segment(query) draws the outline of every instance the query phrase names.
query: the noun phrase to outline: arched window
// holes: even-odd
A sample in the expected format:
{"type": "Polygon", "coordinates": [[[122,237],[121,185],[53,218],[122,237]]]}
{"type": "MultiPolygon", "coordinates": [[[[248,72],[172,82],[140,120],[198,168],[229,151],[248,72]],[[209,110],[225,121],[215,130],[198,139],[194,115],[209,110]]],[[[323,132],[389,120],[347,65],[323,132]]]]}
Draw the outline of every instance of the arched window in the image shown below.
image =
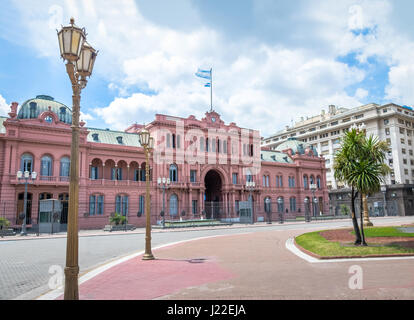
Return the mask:
{"type": "Polygon", "coordinates": [[[248,168],[246,176],[246,181],[248,182],[252,182],[253,180],[253,175],[252,175],[250,170],[248,168]]]}
{"type": "Polygon", "coordinates": [[[29,154],[23,154],[21,158],[21,171],[23,172],[28,171],[31,173],[32,173],[33,167],[33,157],[29,154]]]}
{"type": "Polygon", "coordinates": [[[171,195],[169,203],[169,207],[170,215],[172,215],[173,216],[178,214],[178,199],[177,195],[173,194],[174,195],[171,195]]]}
{"type": "Polygon", "coordinates": [[[60,176],[63,177],[68,177],[70,172],[70,159],[67,157],[62,157],[60,161],[60,176]]]}
{"type": "Polygon", "coordinates": [[[37,104],[35,102],[31,102],[30,105],[30,118],[36,118],[37,116],[37,104]]]}
{"type": "Polygon", "coordinates": [[[52,158],[49,156],[43,156],[41,159],[41,173],[40,175],[44,177],[48,177],[52,176],[52,158]]]}
{"type": "Polygon", "coordinates": [[[128,207],[129,197],[126,195],[117,195],[116,198],[116,213],[126,216],[128,213],[128,207]]]}
{"type": "Polygon", "coordinates": [[[140,176],[141,180],[139,181],[145,182],[146,180],[146,163],[144,163],[141,165],[141,169],[140,169],[141,171],[140,176]]]}
{"type": "Polygon", "coordinates": [[[264,200],[264,209],[266,213],[270,213],[271,211],[271,199],[270,197],[266,197],[264,200]]]}
{"type": "Polygon", "coordinates": [[[175,164],[171,164],[173,165],[170,165],[169,173],[170,177],[170,181],[173,182],[177,182],[178,180],[178,170],[176,165],[175,164]]]}
{"type": "Polygon", "coordinates": [[[304,174],[303,179],[304,189],[308,189],[308,177],[305,175],[304,174]]]}
{"type": "Polygon", "coordinates": [[[321,189],[321,177],[319,176],[317,176],[317,188],[320,189],[321,189]]]}
{"type": "Polygon", "coordinates": [[[315,184],[315,180],[313,175],[311,175],[310,178],[310,184],[315,184]]]}
{"type": "Polygon", "coordinates": [[[64,122],[65,120],[66,112],[66,108],[64,107],[60,107],[59,118],[60,121],[64,122]]]}
{"type": "Polygon", "coordinates": [[[278,203],[278,211],[279,213],[283,213],[284,211],[284,199],[283,197],[279,197],[277,201],[278,203]]]}

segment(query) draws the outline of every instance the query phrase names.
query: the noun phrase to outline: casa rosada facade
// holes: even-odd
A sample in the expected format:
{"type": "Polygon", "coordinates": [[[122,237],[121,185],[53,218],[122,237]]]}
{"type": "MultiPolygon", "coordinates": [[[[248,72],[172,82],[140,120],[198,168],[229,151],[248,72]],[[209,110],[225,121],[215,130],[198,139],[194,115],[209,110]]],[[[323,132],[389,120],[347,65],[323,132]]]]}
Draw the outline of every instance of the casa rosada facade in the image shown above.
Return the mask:
{"type": "MultiPolygon", "coordinates": [[[[308,144],[292,139],[282,144],[275,150],[268,150],[260,147],[259,131],[240,128],[234,123],[225,124],[216,112],[210,110],[201,121],[192,116],[182,118],[159,114],[145,127],[155,139],[155,147],[150,157],[150,186],[151,220],[153,224],[160,223],[162,209],[166,220],[179,219],[223,219],[237,221],[241,202],[247,202],[252,196],[254,221],[264,221],[269,211],[273,220],[277,220],[281,211],[285,217],[303,216],[305,211],[305,198],[312,199],[310,184],[316,184],[315,198],[319,200],[312,209],[312,214],[327,214],[329,210],[326,180],[325,160],[308,144]],[[159,178],[171,179],[164,190],[158,183],[159,178]],[[246,189],[246,181],[255,181],[255,187],[251,190],[246,189]]],[[[24,202],[25,181],[17,178],[17,171],[37,172],[37,179],[28,181],[26,220],[29,229],[38,223],[39,201],[45,199],[60,199],[62,204],[61,224],[66,225],[68,210],[71,128],[71,109],[47,96],[38,96],[25,102],[19,108],[18,103],[12,103],[8,117],[0,117],[0,216],[8,219],[15,228],[21,225],[24,202]]],[[[135,124],[123,131],[117,131],[85,127],[85,123],[81,121],[79,161],[79,228],[84,229],[102,228],[109,223],[109,217],[115,213],[127,215],[129,223],[138,226],[145,226],[145,197],[146,187],[145,176],[146,160],[144,149],[140,146],[138,135],[143,126],[135,124]]]]}

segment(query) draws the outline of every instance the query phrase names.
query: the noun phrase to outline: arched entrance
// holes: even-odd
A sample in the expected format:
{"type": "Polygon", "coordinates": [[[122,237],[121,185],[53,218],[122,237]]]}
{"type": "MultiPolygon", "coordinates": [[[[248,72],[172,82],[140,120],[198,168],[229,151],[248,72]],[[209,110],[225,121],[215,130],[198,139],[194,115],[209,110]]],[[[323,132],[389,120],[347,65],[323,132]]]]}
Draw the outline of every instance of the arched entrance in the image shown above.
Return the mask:
{"type": "Polygon", "coordinates": [[[222,180],[220,174],[214,170],[210,170],[206,175],[204,180],[205,184],[205,198],[204,196],[205,203],[206,219],[219,219],[221,211],[222,203],[222,180]]]}

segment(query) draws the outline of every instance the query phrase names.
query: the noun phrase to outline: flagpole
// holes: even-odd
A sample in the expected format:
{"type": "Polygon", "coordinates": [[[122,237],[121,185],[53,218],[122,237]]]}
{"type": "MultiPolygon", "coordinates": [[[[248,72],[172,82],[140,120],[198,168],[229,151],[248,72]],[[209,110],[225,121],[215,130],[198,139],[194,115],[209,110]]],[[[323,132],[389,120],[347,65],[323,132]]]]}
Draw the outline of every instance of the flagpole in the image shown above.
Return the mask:
{"type": "Polygon", "coordinates": [[[210,112],[212,112],[213,108],[212,107],[212,97],[213,81],[212,68],[210,69],[211,81],[211,86],[210,84],[211,92],[211,108],[210,112]]]}

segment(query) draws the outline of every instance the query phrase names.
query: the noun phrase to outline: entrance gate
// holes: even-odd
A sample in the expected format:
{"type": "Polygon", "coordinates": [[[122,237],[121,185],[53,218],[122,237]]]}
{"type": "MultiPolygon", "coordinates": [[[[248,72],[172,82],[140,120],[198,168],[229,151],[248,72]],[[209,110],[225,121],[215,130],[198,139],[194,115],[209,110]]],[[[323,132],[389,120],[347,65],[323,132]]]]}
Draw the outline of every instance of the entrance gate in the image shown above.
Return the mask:
{"type": "Polygon", "coordinates": [[[252,207],[252,203],[248,201],[242,201],[244,202],[239,202],[239,209],[240,223],[253,223],[253,216],[252,207]]]}

